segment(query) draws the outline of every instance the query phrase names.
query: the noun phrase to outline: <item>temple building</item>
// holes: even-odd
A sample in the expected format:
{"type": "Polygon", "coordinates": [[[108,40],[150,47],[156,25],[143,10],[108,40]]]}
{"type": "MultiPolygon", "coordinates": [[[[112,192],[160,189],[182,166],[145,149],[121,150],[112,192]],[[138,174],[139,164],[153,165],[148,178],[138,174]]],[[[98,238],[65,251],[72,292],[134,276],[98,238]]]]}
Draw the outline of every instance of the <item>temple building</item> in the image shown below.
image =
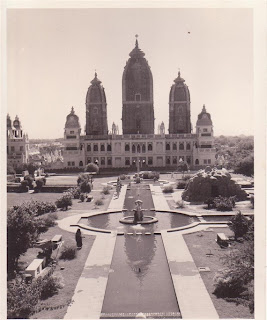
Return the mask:
{"type": "Polygon", "coordinates": [[[107,123],[107,100],[103,86],[96,73],[88,89],[86,97],[86,122],[85,135],[81,135],[81,128],[78,117],[75,113],[73,106],[66,120],[64,136],[64,167],[68,168],[77,167],[82,169],[87,164],[92,162],[98,164],[100,168],[124,168],[135,169],[138,163],[142,170],[160,169],[164,167],[174,171],[180,161],[185,161],[192,168],[197,168],[208,165],[215,165],[215,157],[216,151],[214,145],[213,126],[211,118],[204,105],[196,123],[196,133],[192,133],[190,92],[180,72],[171,87],[169,95],[169,119],[168,134],[165,130],[165,125],[163,121],[158,127],[157,133],[154,132],[154,120],[153,79],[151,70],[146,59],[144,58],[145,54],[139,47],[138,39],[130,54],[122,75],[122,134],[119,134],[118,126],[113,122],[110,132],[107,123]]]}
{"type": "Polygon", "coordinates": [[[17,115],[14,120],[13,123],[8,114],[7,116],[7,163],[15,168],[16,167],[24,163],[28,163],[29,159],[29,142],[28,135],[23,132],[21,124],[19,119],[17,115]]]}

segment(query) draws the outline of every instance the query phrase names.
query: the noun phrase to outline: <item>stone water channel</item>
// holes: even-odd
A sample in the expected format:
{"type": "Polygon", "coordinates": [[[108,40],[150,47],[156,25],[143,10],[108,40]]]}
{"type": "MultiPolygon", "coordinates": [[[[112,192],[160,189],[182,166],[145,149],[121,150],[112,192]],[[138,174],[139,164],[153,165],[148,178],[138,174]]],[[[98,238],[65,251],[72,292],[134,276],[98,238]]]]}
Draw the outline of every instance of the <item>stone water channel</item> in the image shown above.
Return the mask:
{"type": "MultiPolygon", "coordinates": [[[[148,317],[159,318],[167,317],[170,318],[181,318],[180,313],[170,273],[162,240],[161,235],[153,233],[163,228],[170,228],[174,222],[168,213],[156,213],[153,209],[153,201],[150,190],[148,185],[133,185],[126,193],[124,206],[128,211],[121,214],[110,214],[108,218],[105,222],[105,227],[109,229],[114,229],[127,231],[125,235],[117,236],[113,257],[102,309],[101,318],[134,318],[136,314],[142,312],[148,317]],[[143,201],[143,208],[149,208],[144,214],[158,217],[159,222],[150,225],[136,226],[123,225],[118,222],[120,217],[131,215],[134,207],[134,201],[138,198],[143,201]]],[[[96,227],[100,223],[99,227],[103,228],[103,215],[101,222],[94,219],[101,216],[89,218],[89,225],[96,227]]],[[[182,215],[181,224],[188,224],[188,218],[182,215]]]]}

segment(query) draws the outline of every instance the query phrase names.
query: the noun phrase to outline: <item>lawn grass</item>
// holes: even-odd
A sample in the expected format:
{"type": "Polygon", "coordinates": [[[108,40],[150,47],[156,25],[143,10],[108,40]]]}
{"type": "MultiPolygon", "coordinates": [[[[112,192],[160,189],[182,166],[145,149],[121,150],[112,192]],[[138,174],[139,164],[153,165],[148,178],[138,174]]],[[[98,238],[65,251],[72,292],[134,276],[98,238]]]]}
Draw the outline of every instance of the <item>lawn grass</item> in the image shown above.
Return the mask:
{"type": "MultiPolygon", "coordinates": [[[[39,192],[41,193],[7,193],[7,208],[10,208],[16,205],[20,205],[24,202],[27,202],[33,200],[39,201],[43,201],[55,203],[56,200],[62,196],[62,193],[45,193],[39,192]]],[[[103,195],[101,192],[102,189],[99,190],[92,190],[89,196],[93,196],[94,200],[99,198],[103,200],[104,204],[99,207],[102,211],[107,209],[113,194],[114,190],[111,190],[109,195],[103,195]]],[[[91,210],[96,208],[94,202],[82,202],[76,198],[72,200],[73,203],[69,210],[71,209],[76,211],[77,210],[91,210]]]]}
{"type": "MultiPolygon", "coordinates": [[[[95,238],[95,236],[84,235],[82,250],[77,251],[77,257],[72,260],[66,261],[59,259],[56,267],[55,274],[63,276],[64,287],[55,295],[45,300],[40,300],[36,308],[46,307],[48,308],[32,315],[31,319],[63,319],[68,307],[68,302],[71,301],[75,288],[83,270],[85,262],[89,254],[95,238]],[[60,308],[51,310],[51,309],[59,306],[60,308]],[[64,270],[60,269],[64,266],[64,270]]],[[[57,234],[61,234],[65,245],[76,245],[75,238],[75,234],[62,230],[57,226],[49,228],[47,232],[41,235],[41,239],[50,239],[57,234]]],[[[37,254],[40,250],[39,248],[30,248],[19,260],[19,268],[23,270],[36,258],[37,254]]],[[[54,258],[60,256],[60,251],[54,250],[52,256],[54,258]]]]}
{"type": "MultiPolygon", "coordinates": [[[[248,307],[241,305],[237,305],[233,302],[228,302],[221,298],[217,298],[213,293],[214,289],[213,280],[215,275],[218,270],[224,268],[224,266],[220,258],[227,254],[230,249],[224,249],[220,248],[216,242],[216,234],[221,232],[225,233],[228,237],[233,235],[232,231],[228,228],[212,228],[213,231],[205,232],[206,231],[197,232],[190,234],[185,234],[184,237],[186,243],[197,267],[209,267],[211,271],[209,272],[199,272],[203,280],[207,290],[211,298],[220,318],[253,318],[254,316],[250,312],[248,307]],[[208,252],[214,254],[210,257],[205,256],[208,252]]],[[[242,244],[235,243],[231,246],[237,247],[242,244]]]]}

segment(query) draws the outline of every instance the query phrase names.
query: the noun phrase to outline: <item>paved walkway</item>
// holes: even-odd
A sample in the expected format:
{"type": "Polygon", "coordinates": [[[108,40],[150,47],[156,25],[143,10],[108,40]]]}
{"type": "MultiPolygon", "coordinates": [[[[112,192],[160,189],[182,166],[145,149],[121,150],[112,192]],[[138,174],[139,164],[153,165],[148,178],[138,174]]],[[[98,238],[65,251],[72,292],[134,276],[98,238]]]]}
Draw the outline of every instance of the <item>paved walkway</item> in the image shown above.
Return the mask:
{"type": "Polygon", "coordinates": [[[219,317],[213,304],[208,292],[190,253],[181,233],[179,232],[171,232],[173,233],[162,232],[162,237],[169,266],[181,314],[183,319],[218,319],[219,317]]]}
{"type": "Polygon", "coordinates": [[[127,189],[127,185],[123,185],[121,189],[121,191],[119,197],[114,193],[109,205],[108,210],[111,211],[116,211],[114,210],[122,211],[125,197],[127,189]]]}
{"type": "Polygon", "coordinates": [[[82,273],[76,287],[75,292],[72,298],[73,302],[68,308],[64,319],[99,319],[101,312],[109,273],[116,239],[116,234],[110,234],[106,235],[99,234],[94,242],[93,246],[87,259],[82,273]]]}
{"type": "Polygon", "coordinates": [[[154,204],[154,207],[156,211],[166,211],[170,210],[169,206],[162,192],[162,190],[160,186],[155,186],[151,184],[150,183],[150,188],[154,204]]]}

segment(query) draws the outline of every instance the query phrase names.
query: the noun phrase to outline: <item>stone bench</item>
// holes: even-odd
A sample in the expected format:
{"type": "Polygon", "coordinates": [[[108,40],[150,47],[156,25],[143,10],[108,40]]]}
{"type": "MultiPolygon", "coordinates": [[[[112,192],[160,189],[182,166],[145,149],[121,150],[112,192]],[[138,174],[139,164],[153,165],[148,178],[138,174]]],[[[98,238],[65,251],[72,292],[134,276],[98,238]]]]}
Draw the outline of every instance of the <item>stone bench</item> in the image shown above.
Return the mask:
{"type": "Polygon", "coordinates": [[[229,243],[229,238],[223,233],[217,233],[217,240],[216,240],[218,244],[222,247],[228,247],[229,243]]]}
{"type": "Polygon", "coordinates": [[[36,278],[37,278],[40,273],[42,272],[44,265],[44,259],[34,259],[28,267],[26,268],[25,272],[27,275],[31,275],[31,277],[36,278]]]}
{"type": "Polygon", "coordinates": [[[53,246],[53,250],[57,248],[60,242],[61,244],[62,240],[62,235],[55,235],[51,240],[53,246]]]}

